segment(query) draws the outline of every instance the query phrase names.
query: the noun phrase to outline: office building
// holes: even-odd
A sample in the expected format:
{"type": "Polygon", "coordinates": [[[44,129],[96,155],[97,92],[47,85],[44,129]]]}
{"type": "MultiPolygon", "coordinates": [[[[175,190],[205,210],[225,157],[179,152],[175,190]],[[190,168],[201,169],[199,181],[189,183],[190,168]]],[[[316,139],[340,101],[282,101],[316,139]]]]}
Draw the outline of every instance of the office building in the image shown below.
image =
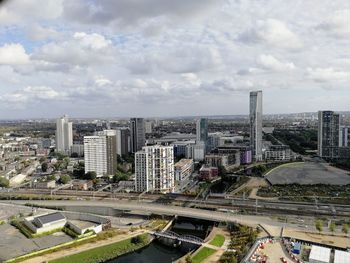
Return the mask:
{"type": "Polygon", "coordinates": [[[73,139],[72,122],[69,122],[68,117],[69,116],[64,115],[63,117],[56,120],[56,151],[61,153],[68,154],[73,143],[73,139]]]}
{"type": "Polygon", "coordinates": [[[197,144],[201,142],[203,142],[205,146],[205,148],[207,148],[208,136],[208,122],[206,118],[201,118],[197,120],[196,125],[196,142],[197,144]]]}
{"type": "Polygon", "coordinates": [[[174,172],[174,151],[173,146],[167,146],[156,145],[152,146],[146,146],[142,148],[142,150],[135,153],[135,190],[138,192],[158,192],[165,193],[174,191],[174,181],[175,177],[174,172]]]}
{"type": "Polygon", "coordinates": [[[145,133],[148,134],[152,133],[153,129],[153,122],[151,121],[146,121],[145,124],[145,133]]]}
{"type": "Polygon", "coordinates": [[[130,126],[131,152],[134,153],[142,149],[142,148],[145,144],[145,134],[144,119],[142,118],[131,118],[130,121],[130,126]]]}
{"type": "Polygon", "coordinates": [[[332,111],[319,111],[318,114],[318,155],[323,158],[327,160],[331,160],[339,157],[339,135],[340,119],[339,114],[332,111]]]}
{"type": "Polygon", "coordinates": [[[108,135],[108,131],[106,135],[90,136],[84,136],[84,153],[85,171],[86,173],[91,171],[96,172],[97,177],[107,176],[111,176],[115,174],[116,170],[117,163],[116,152],[116,135],[108,135]]]}
{"type": "Polygon", "coordinates": [[[339,147],[350,147],[350,127],[348,126],[340,126],[339,141],[339,147]]]}
{"type": "Polygon", "coordinates": [[[180,181],[189,176],[193,173],[194,168],[194,164],[192,159],[182,159],[174,165],[175,175],[175,179],[176,181],[180,181]]]}
{"type": "Polygon", "coordinates": [[[117,154],[121,156],[123,155],[127,155],[129,151],[129,146],[130,136],[129,129],[127,128],[118,128],[116,131],[117,150],[117,154]]]}
{"type": "Polygon", "coordinates": [[[197,142],[199,143],[193,144],[188,144],[186,148],[186,155],[185,157],[189,159],[193,159],[195,161],[203,161],[205,156],[206,150],[206,146],[204,142],[202,141],[197,142]]]}
{"type": "Polygon", "coordinates": [[[262,110],[263,112],[262,105],[262,91],[254,91],[250,92],[250,144],[252,148],[253,152],[253,156],[255,161],[261,161],[263,156],[262,155],[262,110]]]}
{"type": "Polygon", "coordinates": [[[290,161],[292,158],[290,147],[286,145],[270,145],[268,149],[264,151],[264,160],[269,161],[290,161]]]}

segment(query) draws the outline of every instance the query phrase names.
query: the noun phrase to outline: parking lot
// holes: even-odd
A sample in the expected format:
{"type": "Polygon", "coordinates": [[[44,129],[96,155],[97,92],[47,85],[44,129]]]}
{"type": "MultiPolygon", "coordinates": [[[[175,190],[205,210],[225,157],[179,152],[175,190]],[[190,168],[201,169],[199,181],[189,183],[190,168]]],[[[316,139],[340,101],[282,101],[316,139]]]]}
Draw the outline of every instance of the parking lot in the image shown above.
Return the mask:
{"type": "Polygon", "coordinates": [[[345,185],[350,184],[350,172],[346,171],[327,165],[329,164],[320,163],[307,162],[303,163],[293,163],[281,166],[274,169],[269,173],[267,174],[266,178],[272,185],[279,184],[294,184],[294,183],[307,185],[308,184],[322,184],[341,185],[345,185]]]}

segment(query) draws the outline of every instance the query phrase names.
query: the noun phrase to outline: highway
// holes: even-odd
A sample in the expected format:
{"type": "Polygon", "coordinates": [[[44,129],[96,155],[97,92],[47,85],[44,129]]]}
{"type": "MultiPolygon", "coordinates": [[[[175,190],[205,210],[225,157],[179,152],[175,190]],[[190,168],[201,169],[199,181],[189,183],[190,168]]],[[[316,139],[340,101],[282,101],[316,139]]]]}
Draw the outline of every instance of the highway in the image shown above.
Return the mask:
{"type": "MultiPolygon", "coordinates": [[[[350,205],[345,205],[333,204],[300,202],[265,200],[246,199],[227,197],[210,197],[206,200],[194,200],[194,197],[180,194],[169,195],[153,194],[146,194],[141,197],[136,193],[115,193],[107,192],[85,191],[81,191],[62,189],[55,192],[53,196],[64,198],[89,199],[96,199],[127,200],[142,201],[145,203],[150,203],[171,204],[180,207],[187,206],[214,210],[221,209],[252,211],[267,214],[283,214],[306,215],[314,216],[317,215],[344,216],[350,216],[350,205]]],[[[47,189],[21,189],[11,192],[2,192],[2,195],[6,195],[10,198],[20,195],[27,195],[31,194],[38,195],[50,195],[51,190],[47,189]]]]}

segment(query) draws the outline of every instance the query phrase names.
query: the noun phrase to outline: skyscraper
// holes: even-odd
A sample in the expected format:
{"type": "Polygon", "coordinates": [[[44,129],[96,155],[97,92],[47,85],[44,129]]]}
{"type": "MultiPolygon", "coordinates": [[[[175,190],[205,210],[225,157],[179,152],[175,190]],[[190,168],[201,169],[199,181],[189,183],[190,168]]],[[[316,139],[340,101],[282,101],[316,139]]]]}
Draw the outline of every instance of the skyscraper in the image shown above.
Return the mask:
{"type": "Polygon", "coordinates": [[[339,146],[342,147],[350,147],[350,126],[340,126],[339,141],[339,146]]]}
{"type": "Polygon", "coordinates": [[[69,153],[70,149],[73,144],[73,139],[72,122],[68,122],[68,117],[69,116],[65,115],[64,116],[56,120],[56,132],[55,136],[56,140],[56,151],[59,152],[67,154],[69,153]]]}
{"type": "Polygon", "coordinates": [[[250,92],[250,143],[253,150],[253,156],[256,161],[261,161],[262,159],[262,110],[263,112],[262,105],[262,91],[254,91],[250,92]]]}
{"type": "Polygon", "coordinates": [[[129,144],[130,136],[129,129],[127,128],[120,128],[116,130],[117,146],[117,154],[121,156],[124,155],[128,154],[129,150],[129,144]]]}
{"type": "Polygon", "coordinates": [[[339,135],[340,119],[339,114],[335,113],[332,111],[319,111],[318,114],[318,155],[323,158],[330,160],[336,158],[338,158],[339,154],[339,135]]]}
{"type": "Polygon", "coordinates": [[[208,123],[206,118],[201,118],[197,120],[196,125],[196,141],[197,143],[201,141],[202,142],[207,143],[208,137],[208,123]]]}
{"type": "Polygon", "coordinates": [[[106,132],[106,135],[88,136],[84,136],[84,152],[85,172],[89,172],[91,171],[96,172],[97,177],[101,177],[107,175],[114,175],[116,171],[117,162],[116,153],[116,136],[110,133],[106,132]]]}
{"type": "Polygon", "coordinates": [[[135,157],[135,190],[138,192],[150,191],[166,193],[164,192],[172,192],[174,189],[174,182],[175,178],[174,169],[174,151],[173,146],[167,146],[156,145],[152,146],[147,146],[143,147],[141,151],[136,152],[135,157]]]}
{"type": "Polygon", "coordinates": [[[131,118],[130,121],[130,127],[131,147],[131,152],[134,153],[142,149],[142,148],[145,144],[145,134],[144,119],[142,118],[131,118]]]}

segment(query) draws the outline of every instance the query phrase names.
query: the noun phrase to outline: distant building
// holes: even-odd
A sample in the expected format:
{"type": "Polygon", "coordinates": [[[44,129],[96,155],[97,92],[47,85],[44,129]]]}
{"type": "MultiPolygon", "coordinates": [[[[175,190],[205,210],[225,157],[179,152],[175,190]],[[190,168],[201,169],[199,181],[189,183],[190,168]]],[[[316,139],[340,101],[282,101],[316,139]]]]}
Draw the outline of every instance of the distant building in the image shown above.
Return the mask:
{"type": "Polygon", "coordinates": [[[323,158],[330,160],[334,159],[339,157],[339,135],[340,119],[339,114],[332,111],[319,111],[318,114],[318,155],[323,158]]]}
{"type": "Polygon", "coordinates": [[[117,154],[121,156],[123,155],[127,155],[129,151],[129,145],[130,137],[130,133],[128,128],[118,128],[116,131],[116,136],[117,150],[117,154]]]}
{"type": "Polygon", "coordinates": [[[35,183],[34,182],[34,187],[40,189],[50,189],[50,188],[52,189],[56,187],[56,182],[55,180],[52,180],[48,181],[39,181],[35,183]]]}
{"type": "Polygon", "coordinates": [[[85,191],[91,189],[93,186],[93,181],[91,180],[74,180],[70,183],[72,183],[72,189],[77,190],[83,190],[85,191]]]}
{"type": "Polygon", "coordinates": [[[174,181],[175,177],[174,172],[174,153],[173,146],[167,146],[155,145],[153,146],[146,146],[142,148],[142,150],[135,153],[135,190],[138,192],[148,192],[148,191],[165,193],[166,192],[174,192],[174,181]]]}
{"type": "Polygon", "coordinates": [[[71,145],[70,154],[74,154],[73,153],[77,154],[78,157],[80,157],[84,156],[84,145],[82,144],[74,144],[72,146],[71,145]]]}
{"type": "Polygon", "coordinates": [[[350,147],[350,127],[348,126],[340,126],[339,139],[339,147],[350,147]]]}
{"type": "Polygon", "coordinates": [[[187,156],[187,149],[189,145],[194,145],[195,143],[195,141],[194,140],[191,140],[187,141],[176,141],[170,144],[174,147],[174,156],[177,157],[186,158],[187,156]]]}
{"type": "Polygon", "coordinates": [[[208,120],[205,118],[201,118],[197,120],[196,125],[196,143],[203,142],[207,147],[208,137],[208,120]]]}
{"type": "Polygon", "coordinates": [[[180,181],[184,179],[186,177],[192,174],[194,169],[194,164],[192,159],[181,159],[180,161],[176,163],[174,167],[175,173],[175,179],[176,181],[180,181]]]}
{"type": "Polygon", "coordinates": [[[272,145],[268,149],[264,151],[264,160],[269,161],[288,161],[292,159],[291,151],[289,146],[285,145],[272,145]]]}
{"type": "Polygon", "coordinates": [[[238,150],[234,153],[224,154],[214,154],[216,153],[209,154],[205,156],[205,161],[206,165],[214,167],[219,167],[223,166],[225,168],[231,168],[238,167],[240,164],[240,153],[238,150]]]}
{"type": "Polygon", "coordinates": [[[131,118],[130,121],[130,130],[131,148],[131,152],[134,153],[142,149],[142,148],[145,144],[145,134],[144,119],[142,118],[131,118]]]}
{"type": "Polygon", "coordinates": [[[73,143],[73,139],[72,122],[68,122],[68,116],[65,115],[61,118],[57,119],[56,124],[56,151],[59,152],[66,154],[69,153],[71,147],[73,143]]]}
{"type": "Polygon", "coordinates": [[[219,171],[217,167],[207,167],[203,165],[200,169],[199,172],[199,180],[211,181],[212,180],[218,177],[219,171]]]}
{"type": "Polygon", "coordinates": [[[205,156],[206,150],[206,146],[204,142],[202,141],[200,141],[195,144],[191,144],[187,145],[186,154],[186,158],[195,160],[196,161],[203,161],[205,156]]]}
{"type": "Polygon", "coordinates": [[[262,91],[253,91],[251,92],[250,93],[250,142],[253,152],[253,156],[255,161],[261,161],[263,156],[262,155],[262,116],[263,112],[262,103],[262,91]]]}
{"type": "MultiPolygon", "coordinates": [[[[84,136],[84,155],[85,171],[86,173],[91,171],[96,172],[97,177],[101,177],[106,175],[110,176],[115,174],[116,170],[117,161],[116,156],[116,135],[101,135],[97,136],[84,136]]],[[[105,133],[108,134],[108,132],[105,133]]]]}
{"type": "Polygon", "coordinates": [[[152,133],[153,129],[153,122],[151,121],[146,121],[145,124],[145,133],[148,134],[152,133]]]}

